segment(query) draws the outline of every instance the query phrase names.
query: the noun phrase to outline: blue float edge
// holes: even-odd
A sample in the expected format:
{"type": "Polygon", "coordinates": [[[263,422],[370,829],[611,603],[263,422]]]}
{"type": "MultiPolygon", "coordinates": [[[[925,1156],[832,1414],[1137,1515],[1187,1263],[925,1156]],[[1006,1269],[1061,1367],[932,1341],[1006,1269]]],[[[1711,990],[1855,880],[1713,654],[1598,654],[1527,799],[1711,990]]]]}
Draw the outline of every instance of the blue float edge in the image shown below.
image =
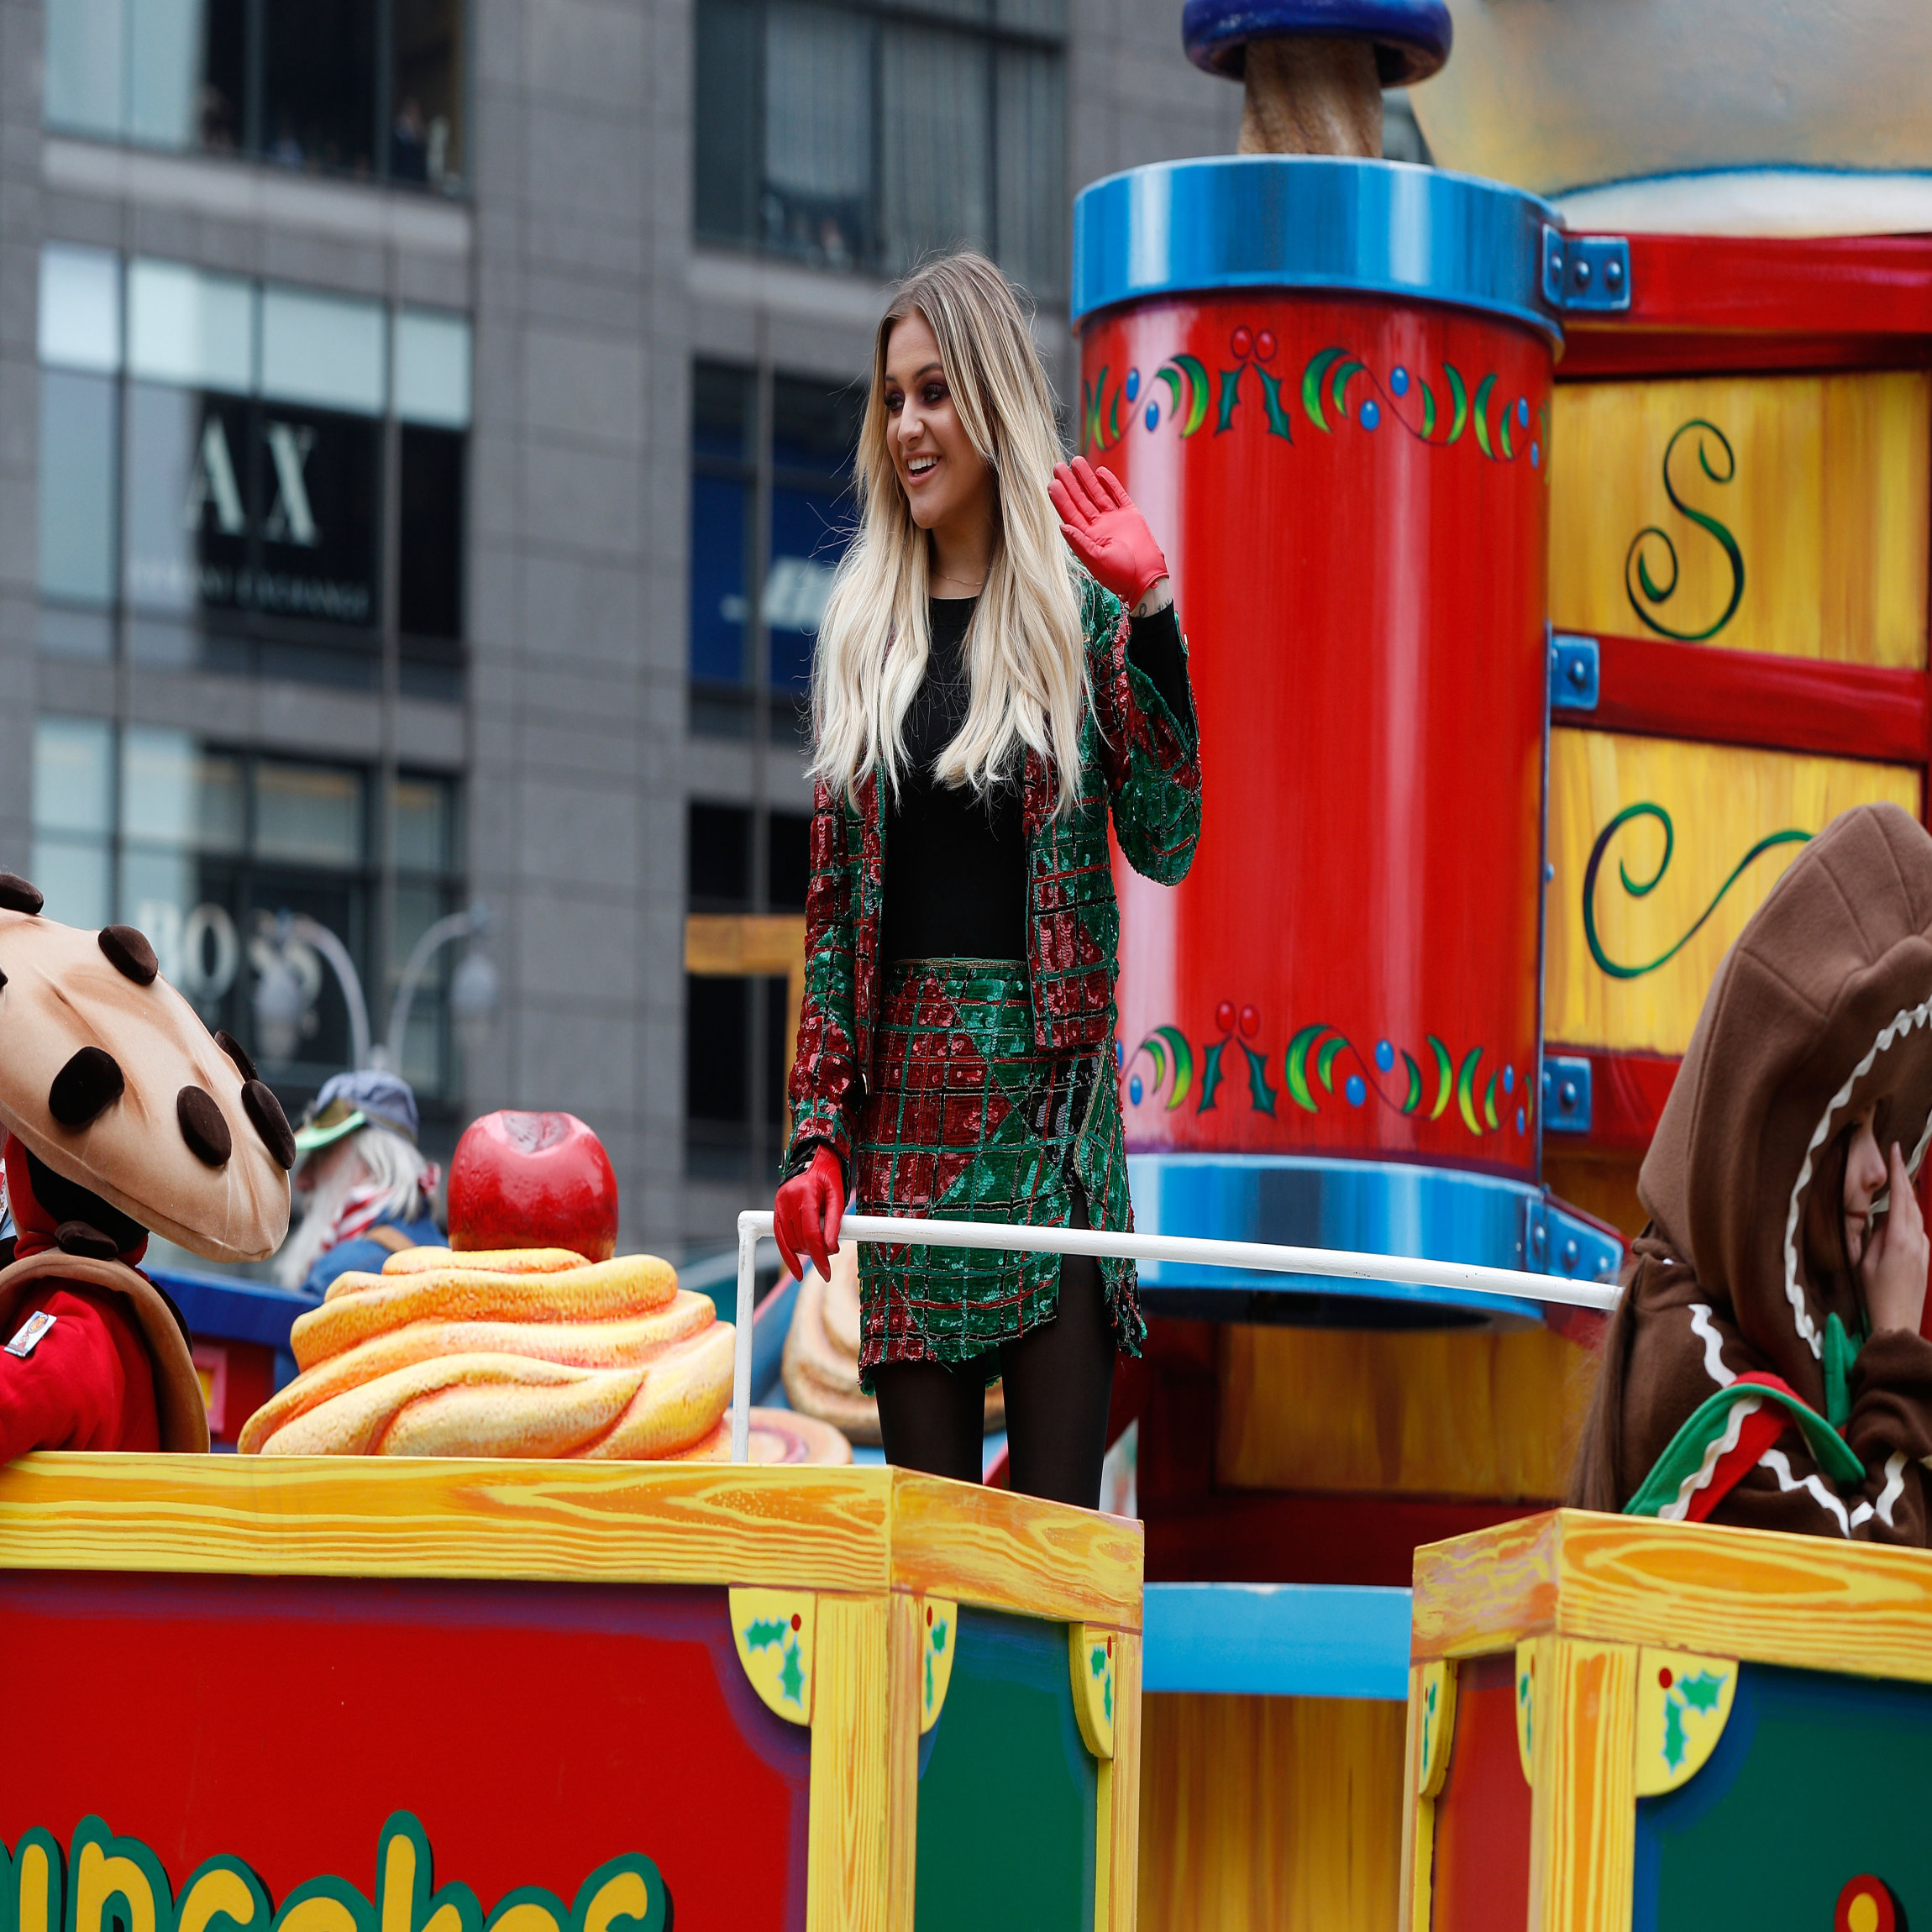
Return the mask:
{"type": "Polygon", "coordinates": [[[1181,1583],[1147,1584],[1144,1592],[1142,1686],[1145,1692],[1313,1697],[1401,1701],[1408,1695],[1411,1592],[1389,1587],[1181,1583]]]}

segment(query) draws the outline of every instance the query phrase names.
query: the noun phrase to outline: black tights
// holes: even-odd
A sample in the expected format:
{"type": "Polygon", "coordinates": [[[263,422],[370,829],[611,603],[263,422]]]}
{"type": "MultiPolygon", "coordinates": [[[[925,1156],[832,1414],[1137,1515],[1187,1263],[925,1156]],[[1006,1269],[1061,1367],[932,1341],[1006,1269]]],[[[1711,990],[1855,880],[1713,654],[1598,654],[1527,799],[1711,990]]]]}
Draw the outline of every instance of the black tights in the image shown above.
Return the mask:
{"type": "MultiPolygon", "coordinates": [[[[996,1350],[1005,1400],[1011,1486],[1013,1491],[1093,1509],[1098,1504],[1116,1345],[1098,1264],[1091,1257],[1063,1257],[1057,1318],[996,1350]]],[[[982,1479],[984,1395],[990,1362],[984,1356],[956,1368],[928,1361],[879,1367],[874,1376],[886,1460],[896,1466],[974,1483],[982,1479]]],[[[1075,1193],[1072,1225],[1088,1226],[1084,1200],[1075,1193]]]]}

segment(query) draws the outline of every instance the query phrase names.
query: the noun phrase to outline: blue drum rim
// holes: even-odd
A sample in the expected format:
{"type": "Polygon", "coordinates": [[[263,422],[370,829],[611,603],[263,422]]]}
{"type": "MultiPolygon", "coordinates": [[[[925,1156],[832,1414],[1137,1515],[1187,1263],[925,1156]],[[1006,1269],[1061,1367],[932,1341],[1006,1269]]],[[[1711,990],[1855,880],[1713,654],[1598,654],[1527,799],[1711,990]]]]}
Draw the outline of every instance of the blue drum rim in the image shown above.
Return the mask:
{"type": "Polygon", "coordinates": [[[1244,47],[1254,39],[1305,35],[1368,39],[1375,45],[1379,76],[1383,87],[1406,86],[1434,74],[1448,60],[1453,38],[1452,22],[1445,0],[1186,0],[1182,21],[1183,45],[1191,62],[1207,71],[1237,79],[1244,71],[1244,47]]]}
{"type": "Polygon", "coordinates": [[[1104,309],[1153,298],[1247,288],[1368,294],[1444,304],[1527,326],[1560,348],[1561,313],[1542,292],[1544,228],[1562,227],[1557,212],[1536,195],[1488,180],[1406,164],[1336,156],[1232,155],[1150,165],[1105,177],[1083,190],[1074,199],[1070,314],[1076,329],[1104,309]]]}
{"type": "MultiPolygon", "coordinates": [[[[1317,1156],[1148,1153],[1128,1156],[1137,1228],[1142,1232],[1315,1246],[1536,1271],[1523,1250],[1530,1210],[1546,1198],[1536,1184],[1496,1174],[1422,1163],[1317,1156]]],[[[1341,1278],[1285,1277],[1167,1263],[1142,1263],[1138,1273],[1147,1289],[1317,1295],[1453,1311],[1507,1326],[1541,1320],[1541,1305],[1528,1298],[1341,1278]]]]}

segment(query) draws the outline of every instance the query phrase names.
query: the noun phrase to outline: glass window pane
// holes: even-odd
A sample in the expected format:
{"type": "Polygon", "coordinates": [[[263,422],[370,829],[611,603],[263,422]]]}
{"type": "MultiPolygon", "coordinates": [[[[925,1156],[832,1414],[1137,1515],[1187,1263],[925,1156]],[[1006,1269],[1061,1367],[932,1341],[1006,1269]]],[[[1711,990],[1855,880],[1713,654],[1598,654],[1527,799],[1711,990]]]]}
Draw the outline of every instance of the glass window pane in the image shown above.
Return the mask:
{"type": "Polygon", "coordinates": [[[121,356],[119,260],[111,250],[50,244],[41,251],[39,297],[39,358],[45,365],[108,373],[118,370],[121,356]]]}
{"type": "Polygon", "coordinates": [[[454,639],[461,636],[465,437],[460,433],[407,426],[400,432],[399,625],[403,633],[454,639]]]}
{"type": "Polygon", "coordinates": [[[111,602],[114,591],[114,492],[116,388],[112,379],[48,371],[40,375],[39,529],[39,582],[42,592],[50,596],[97,604],[111,602]]]}
{"type": "Polygon", "coordinates": [[[247,61],[247,17],[249,0],[205,0],[207,24],[200,113],[200,138],[202,147],[216,153],[238,151],[244,141],[247,61]]]}
{"type": "Polygon", "coordinates": [[[847,475],[854,453],[866,397],[866,386],[862,381],[835,386],[824,381],[780,375],[774,379],[774,462],[780,468],[806,469],[830,477],[847,475]]]}
{"type": "Polygon", "coordinates": [[[204,38],[204,0],[131,0],[129,26],[129,135],[136,140],[176,149],[194,144],[199,132],[201,64],[204,38]]]}
{"type": "Polygon", "coordinates": [[[802,911],[806,909],[809,869],[809,847],[810,818],[803,814],[773,812],[768,821],[768,904],[774,911],[802,911]]]}
{"type": "Polygon", "coordinates": [[[260,505],[259,566],[238,601],[262,610],[339,624],[366,627],[377,621],[378,512],[381,431],[380,423],[366,417],[297,411],[277,405],[260,408],[255,462],[260,505]]]}
{"type": "Polygon", "coordinates": [[[757,0],[705,0],[696,8],[694,212],[697,234],[729,241],[751,242],[758,234],[757,206],[760,167],[762,76],[759,67],[763,40],[757,0]]]}
{"type": "Polygon", "coordinates": [[[451,795],[448,785],[433,780],[405,779],[396,781],[392,795],[396,862],[400,869],[443,874],[450,869],[451,795]]]}
{"type": "Polygon", "coordinates": [[[775,487],[772,492],[771,560],[764,591],[764,614],[769,636],[769,676],[773,688],[803,694],[809,686],[811,649],[847,537],[836,496],[775,487]]]}
{"type": "Polygon", "coordinates": [[[687,900],[691,910],[727,912],[746,911],[750,907],[752,816],[748,808],[691,802],[687,809],[687,900]]]}
{"type": "Polygon", "coordinates": [[[750,370],[702,362],[695,365],[693,385],[693,450],[701,456],[751,465],[751,428],[755,412],[755,377],[750,370]]]}
{"type": "Polygon", "coordinates": [[[123,130],[123,91],[127,64],[125,0],[49,0],[45,19],[45,118],[50,127],[111,139],[118,138],[123,130]]]}
{"type": "Polygon", "coordinates": [[[463,316],[425,310],[401,309],[396,316],[394,339],[394,392],[396,413],[403,420],[450,428],[467,428],[470,419],[471,342],[470,323],[463,316]]]}
{"type": "Polygon", "coordinates": [[[128,389],[123,501],[125,595],[144,607],[186,612],[203,603],[219,607],[234,605],[247,564],[250,517],[249,406],[235,399],[205,396],[193,391],[130,383],[128,389]]]}
{"type": "Polygon", "coordinates": [[[884,29],[882,61],[881,202],[885,265],[890,273],[904,274],[927,250],[965,245],[985,249],[990,241],[989,181],[990,54],[984,43],[942,30],[890,25],[884,29]]]}
{"type": "Polygon", "coordinates": [[[35,831],[105,835],[111,827],[112,727],[105,721],[42,716],[35,725],[34,774],[34,823],[35,831]]]}
{"type": "Polygon", "coordinates": [[[853,266],[869,255],[869,219],[872,165],[872,23],[858,13],[773,0],[766,21],[765,70],[775,83],[767,90],[761,223],[764,244],[834,266],[853,266]]]}
{"type": "Polygon", "coordinates": [[[263,0],[262,137],[266,160],[289,168],[366,176],[371,174],[375,102],[376,0],[263,0]]]}
{"type": "Polygon", "coordinates": [[[360,866],[364,854],[361,785],[357,774],[331,768],[264,762],[256,770],[255,852],[258,857],[345,867],[360,866]]]}
{"type": "Polygon", "coordinates": [[[983,23],[990,17],[992,0],[901,0],[906,10],[943,18],[970,23],[983,23]]]}
{"type": "Polygon", "coordinates": [[[100,927],[110,921],[110,862],[107,843],[36,833],[33,841],[33,879],[44,895],[45,915],[65,924],[87,928],[100,927]]]}
{"type": "Polygon", "coordinates": [[[320,295],[270,283],[262,293],[260,386],[265,396],[378,415],[385,405],[384,312],[379,303],[320,295]]]}
{"type": "Polygon", "coordinates": [[[465,8],[461,0],[396,0],[393,14],[394,56],[391,98],[395,104],[387,168],[392,179],[423,182],[449,193],[460,188],[464,170],[465,8]]]}
{"type": "Polygon", "coordinates": [[[129,265],[128,363],[130,372],[139,377],[246,394],[254,387],[255,292],[245,280],[204,274],[186,265],[137,259],[129,265]]]}
{"type": "Polygon", "coordinates": [[[749,1028],[752,979],[687,976],[686,1113],[690,1121],[719,1125],[746,1123],[748,1120],[749,1028]]]}
{"type": "Polygon", "coordinates": [[[245,815],[244,768],[237,756],[203,750],[187,732],[130,726],[123,732],[121,772],[121,830],[125,838],[214,853],[239,853],[244,844],[245,815]]]}
{"type": "Polygon", "coordinates": [[[693,680],[724,684],[738,684],[745,679],[743,629],[746,615],[745,579],[747,525],[752,493],[743,482],[700,475],[692,482],[691,530],[690,669],[693,680]]]}
{"type": "Polygon", "coordinates": [[[997,55],[1000,129],[995,151],[997,171],[998,255],[1002,268],[1045,305],[1058,302],[1066,291],[1068,266],[1063,183],[1065,140],[1062,63],[1058,55],[1008,49],[997,55]]]}

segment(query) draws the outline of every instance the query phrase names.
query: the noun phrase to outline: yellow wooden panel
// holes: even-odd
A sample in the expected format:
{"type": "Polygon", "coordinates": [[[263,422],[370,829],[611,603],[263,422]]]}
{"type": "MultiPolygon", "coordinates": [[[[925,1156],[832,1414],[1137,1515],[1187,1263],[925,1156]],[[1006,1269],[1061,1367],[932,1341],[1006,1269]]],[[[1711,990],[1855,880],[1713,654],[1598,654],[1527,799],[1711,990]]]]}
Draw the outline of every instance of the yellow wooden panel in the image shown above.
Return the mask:
{"type": "Polygon", "coordinates": [[[1223,1333],[1215,1478],[1222,1487],[1552,1500],[1564,1494],[1580,1420],[1588,1404],[1597,1358],[1541,1327],[1499,1334],[1445,1331],[1402,1334],[1235,1326],[1223,1333]]]}
{"type": "Polygon", "coordinates": [[[876,1591],[898,1587],[1062,1621],[1080,1618],[1140,1629],[1142,1525],[1079,1509],[877,1466],[838,1468],[423,1458],[178,1457],[68,1452],[30,1455],[0,1468],[0,1567],[344,1576],[475,1577],[876,1591]]]}
{"type": "Polygon", "coordinates": [[[1890,800],[1918,816],[1920,784],[1916,769],[1858,761],[1564,728],[1551,733],[1546,1037],[1551,1042],[1675,1054],[1684,1051],[1720,958],[1798,849],[1795,840],[1757,848],[1779,833],[1816,834],[1835,816],[1856,805],[1890,800]],[[1586,925],[1585,887],[1601,841],[1593,893],[1595,948],[1586,925]]]}
{"type": "Polygon", "coordinates": [[[1666,1523],[1565,1509],[1541,1515],[1418,1549],[1415,1557],[1411,1651],[1415,1659],[1483,1654],[1540,1633],[1680,1648],[1756,1662],[1932,1683],[1932,1551],[1706,1525],[1666,1523]]]}
{"type": "MultiPolygon", "coordinates": [[[[922,1732],[925,1668],[929,1637],[927,1600],[907,1591],[895,1591],[888,1604],[886,1746],[886,1926],[911,1932],[915,1916],[919,1741],[922,1732]]],[[[951,1617],[956,1629],[956,1609],[951,1617]]],[[[954,1646],[948,1641],[948,1657],[954,1646]]]]}
{"type": "MultiPolygon", "coordinates": [[[[1436,1798],[1425,1787],[1433,1780],[1437,1789],[1450,1757],[1437,1746],[1432,1766],[1423,1762],[1429,1751],[1431,1719],[1427,1700],[1433,1685],[1439,1709],[1445,1696],[1443,1684],[1455,1683],[1456,1664],[1434,1660],[1410,1665],[1405,1721],[1397,1925],[1399,1932],[1429,1932],[1433,1916],[1432,1882],[1436,1798]]],[[[1452,1709],[1446,1714],[1452,1724],[1452,1709]]]]}
{"type": "MultiPolygon", "coordinates": [[[[895,1932],[910,1924],[910,1913],[895,1914],[893,1843],[912,1827],[901,1814],[907,1799],[906,1780],[891,1776],[888,1714],[889,1700],[889,1598],[825,1595],[819,1598],[816,1706],[811,1739],[806,1888],[806,1932],[895,1932]]],[[[916,1707],[907,1704],[902,1714],[911,1720],[916,1755],[916,1707]]],[[[912,1896],[909,1874],[902,1885],[906,1899],[912,1896]]],[[[910,1790],[916,1811],[916,1767],[910,1790]]]]}
{"type": "Polygon", "coordinates": [[[1729,377],[1564,385],[1557,389],[1552,434],[1551,603],[1558,628],[1677,638],[1740,649],[1893,666],[1926,664],[1929,425],[1932,425],[1932,377],[1908,372],[1793,377],[1729,377]]]}
{"type": "Polygon", "coordinates": [[[1144,1537],[1141,1522],[1047,1504],[1004,1490],[894,1470],[893,1577],[896,1584],[961,1600],[1065,1621],[1086,1620],[1139,1631],[1144,1537]]]}
{"type": "Polygon", "coordinates": [[[1539,1648],[1528,1924],[1531,1932],[1628,1932],[1632,1916],[1635,1835],[1635,1647],[1562,1639],[1539,1648]]]}
{"type": "Polygon", "coordinates": [[[1398,1909],[1405,1709],[1399,1702],[1161,1693],[1142,1700],[1139,1911],[1145,1932],[1388,1932],[1398,1909]]]}
{"type": "Polygon", "coordinates": [[[1115,1667],[1116,1698],[1113,1758],[1102,1767],[1109,1782],[1109,1840],[1104,1851],[1108,1875],[1105,1919],[1096,1912],[1097,1932],[1136,1932],[1138,1918],[1144,1701],[1142,1688],[1142,1638],[1137,1632],[1122,1631],[1116,1634],[1115,1667]]]}

